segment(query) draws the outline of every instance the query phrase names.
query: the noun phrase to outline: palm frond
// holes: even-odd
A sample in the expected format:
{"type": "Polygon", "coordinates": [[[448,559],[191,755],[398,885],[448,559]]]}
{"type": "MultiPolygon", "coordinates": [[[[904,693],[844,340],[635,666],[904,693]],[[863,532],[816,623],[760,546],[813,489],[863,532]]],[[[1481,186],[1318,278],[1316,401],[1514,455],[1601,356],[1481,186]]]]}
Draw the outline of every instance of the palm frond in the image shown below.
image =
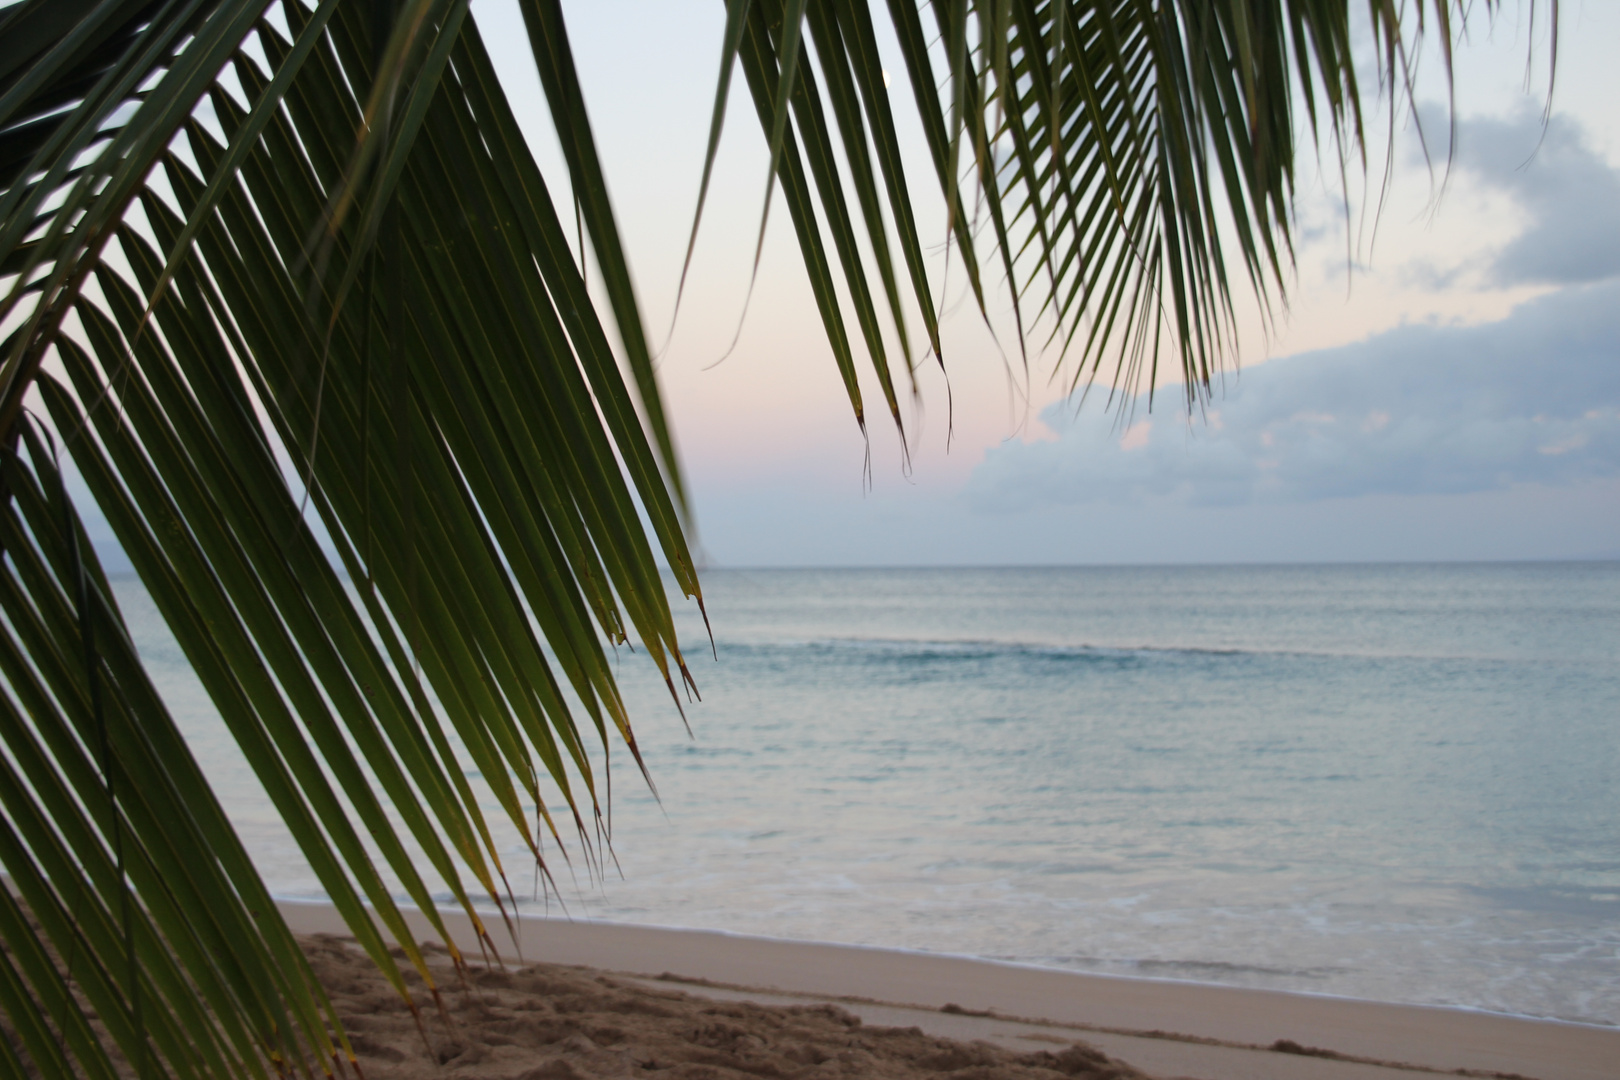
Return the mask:
{"type": "MultiPolygon", "coordinates": [[[[1194,405],[1238,351],[1234,273],[1240,273],[1268,320],[1285,307],[1293,265],[1294,164],[1304,142],[1329,140],[1343,164],[1366,161],[1366,111],[1378,98],[1391,112],[1406,109],[1423,36],[1438,37],[1449,81],[1451,48],[1472,6],[1450,0],[1365,0],[888,0],[888,12],[946,211],[945,231],[985,323],[999,304],[985,282],[1000,279],[1025,365],[1032,345],[1049,348],[1070,389],[1102,379],[1118,390],[1152,390],[1164,360],[1194,405]],[[1352,44],[1358,18],[1372,31],[1377,70],[1358,72],[1352,44]]],[[[741,59],[835,357],[858,421],[864,411],[840,290],[855,314],[870,362],[897,425],[890,359],[873,310],[867,265],[876,269],[901,353],[914,365],[906,322],[919,317],[933,354],[943,363],[938,327],[938,281],[929,280],[868,5],[857,0],[824,0],[807,6],[804,35],[795,26],[800,6],[778,0],[728,0],[728,28],[746,21],[748,33],[724,40],[721,71],[741,59]],[[785,135],[774,107],[785,89],[795,108],[785,135]],[[914,308],[903,310],[896,285],[909,278],[914,308]],[[860,215],[846,208],[845,185],[856,193],[860,215]],[[838,251],[836,269],[823,248],[824,232],[838,251]],[[853,254],[858,237],[871,253],[866,263],[853,254]]],[[[705,169],[711,170],[724,113],[717,99],[705,169]]],[[[1474,17],[1493,18],[1499,4],[1488,1],[1474,17]]]]}
{"type": "MultiPolygon", "coordinates": [[[[462,0],[414,0],[402,5],[194,2],[94,7],[53,22],[51,4],[26,3],[5,13],[7,26],[40,26],[5,62],[0,137],[8,167],[0,258],[7,269],[0,437],[13,448],[10,496],[25,512],[48,467],[23,407],[36,401],[331,900],[402,995],[393,942],[431,990],[436,983],[399,911],[403,900],[417,906],[460,959],[434,908],[440,894],[472,916],[482,950],[500,951],[478,910],[511,911],[507,870],[470,769],[542,868],[542,845],[573,832],[590,859],[602,825],[602,763],[615,740],[640,755],[604,646],[635,637],[669,684],[688,683],[653,545],[696,596],[673,447],[643,344],[622,376],[550,200],[462,0]]],[[[52,651],[74,657],[70,579],[22,571],[66,543],[33,517],[8,532],[7,753],[12,768],[56,776],[89,816],[84,839],[39,810],[43,781],[31,773],[11,787],[3,862],[37,922],[11,911],[6,1005],[21,1032],[76,1031],[72,999],[43,956],[68,957],[92,933],[97,965],[74,976],[129,1061],[194,1076],[258,1073],[308,1054],[331,1069],[330,1016],[217,806],[202,827],[126,800],[158,797],[139,781],[116,785],[123,826],[88,770],[44,726],[89,731],[85,661],[36,694],[30,669],[52,651]],[[160,859],[190,846],[217,861],[193,902],[160,859]],[[255,955],[236,963],[206,936],[266,924],[255,955]],[[235,928],[185,930],[182,900],[235,928]],[[239,984],[277,962],[287,971],[250,998],[239,984]],[[181,1035],[199,1024],[219,1037],[194,1044],[181,1035]],[[221,989],[199,998],[179,991],[211,980],[221,989]],[[126,835],[126,865],[102,865],[126,835]]],[[[91,1037],[26,1047],[36,1068],[103,1069],[105,1052],[91,1037]]],[[[614,309],[621,341],[643,340],[622,251],[614,309]]],[[[147,686],[127,740],[171,723],[147,686]]],[[[208,793],[178,738],[164,735],[193,800],[208,793]]],[[[589,205],[599,252],[618,250],[605,201],[589,205]]],[[[570,68],[559,59],[556,94],[583,124],[570,68]]],[[[572,156],[582,176],[601,175],[587,138],[572,156]]],[[[120,629],[121,678],[141,670],[120,629]]],[[[119,741],[109,777],[136,767],[119,741]]]]}
{"type": "Polygon", "coordinates": [[[0,516],[0,538],[8,557],[0,571],[0,664],[9,693],[0,697],[0,858],[17,893],[0,887],[0,997],[25,1050],[41,1073],[74,1075],[69,1058],[87,1075],[113,1075],[113,1048],[143,1076],[164,1072],[179,1076],[264,1075],[271,1062],[301,1060],[309,1050],[333,1067],[348,1057],[327,1036],[332,1011],[179,731],[141,665],[110,587],[68,496],[46,435],[25,420],[26,455],[8,454],[2,471],[11,501],[0,516]],[[98,1017],[105,1037],[94,1031],[89,1016],[98,1017]]]}

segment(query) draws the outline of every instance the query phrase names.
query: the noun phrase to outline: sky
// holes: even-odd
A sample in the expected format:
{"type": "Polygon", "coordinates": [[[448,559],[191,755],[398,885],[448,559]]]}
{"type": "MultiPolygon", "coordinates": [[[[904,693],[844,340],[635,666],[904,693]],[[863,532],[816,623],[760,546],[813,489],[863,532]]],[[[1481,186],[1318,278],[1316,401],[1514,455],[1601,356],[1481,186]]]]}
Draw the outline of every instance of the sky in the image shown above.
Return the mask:
{"type": "MultiPolygon", "coordinates": [[[[1531,28],[1528,5],[1509,5],[1494,25],[1476,18],[1457,57],[1455,154],[1449,154],[1446,88],[1431,48],[1416,91],[1423,139],[1407,115],[1397,122],[1389,188],[1381,213],[1366,212],[1382,176],[1351,184],[1349,225],[1335,162],[1301,161],[1296,212],[1299,244],[1287,315],[1271,331],[1246,307],[1239,361],[1224,373],[1206,409],[1189,415],[1179,387],[1161,386],[1154,398],[1068,398],[1051,356],[1032,355],[1029,377],[998,348],[957,282],[945,288],[947,377],[930,364],[919,373],[920,401],[908,403],[909,470],[891,425],[873,422],[869,461],[819,324],[786,212],[775,208],[753,297],[747,290],[765,185],[766,146],[747,100],[735,95],[688,286],[659,370],[694,498],[700,555],[709,566],[1289,562],[1620,557],[1620,117],[1620,72],[1606,56],[1620,39],[1620,5],[1574,0],[1563,5],[1556,88],[1547,107],[1545,18],[1531,28]]],[[[717,65],[723,4],[592,0],[565,5],[584,90],[653,340],[666,338],[696,195],[717,65]]],[[[547,175],[562,176],[514,2],[476,0],[473,9],[547,175]]],[[[939,201],[917,184],[921,231],[944,238],[939,201]]],[[[926,169],[919,138],[904,132],[914,177],[926,169]]],[[[1011,336],[1005,292],[991,313],[1005,344],[1011,336]]]]}
{"type": "MultiPolygon", "coordinates": [[[[907,446],[880,415],[862,438],[831,356],[787,214],[777,200],[752,292],[750,282],[768,164],[766,145],[739,77],[679,317],[671,321],[697,193],[717,72],[724,4],[659,0],[564,0],[580,77],[651,339],[662,345],[658,371],[693,501],[699,565],[729,567],[1413,561],[1620,558],[1620,114],[1620,67],[1608,57],[1620,37],[1620,3],[1564,0],[1556,87],[1547,110],[1547,20],[1530,27],[1528,2],[1506,4],[1495,24],[1476,17],[1456,55],[1456,148],[1448,146],[1447,92],[1432,41],[1420,64],[1418,124],[1398,116],[1382,210],[1374,214],[1388,132],[1374,128],[1371,178],[1351,177],[1348,208],[1331,147],[1298,163],[1296,261],[1286,314],[1270,327],[1240,297],[1241,349],[1204,408],[1189,414],[1181,387],[1165,384],[1148,397],[1071,396],[1056,357],[1032,352],[1027,373],[1018,361],[1006,291],[991,294],[991,336],[961,281],[934,270],[947,370],[926,362],[905,408],[907,446]]],[[[472,10],[553,193],[567,200],[567,183],[515,0],[473,0],[472,10]]],[[[943,248],[944,214],[903,79],[894,80],[897,116],[925,247],[943,248]]],[[[110,566],[124,563],[101,521],[88,521],[110,566]]],[[[881,414],[881,394],[864,371],[869,413],[881,414]]],[[[904,70],[893,42],[881,39],[892,73],[904,70]]]]}

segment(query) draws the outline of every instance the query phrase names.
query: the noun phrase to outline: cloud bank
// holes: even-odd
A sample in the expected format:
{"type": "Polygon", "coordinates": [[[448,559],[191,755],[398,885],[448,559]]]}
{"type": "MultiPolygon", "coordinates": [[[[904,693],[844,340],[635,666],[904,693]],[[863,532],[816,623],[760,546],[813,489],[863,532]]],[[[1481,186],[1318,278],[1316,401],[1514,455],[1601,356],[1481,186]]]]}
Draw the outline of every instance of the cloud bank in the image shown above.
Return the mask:
{"type": "MultiPolygon", "coordinates": [[[[1486,278],[1496,286],[1589,283],[1620,274],[1620,175],[1589,145],[1577,123],[1556,115],[1544,126],[1538,113],[1526,112],[1511,118],[1472,118],[1459,123],[1454,168],[1461,175],[1513,199],[1527,221],[1519,235],[1496,252],[1486,278]]],[[[1425,120],[1426,130],[1446,131],[1442,115],[1425,120]]]]}
{"type": "Polygon", "coordinates": [[[1218,389],[1206,419],[1189,421],[1175,408],[1176,393],[1163,394],[1150,417],[1140,401],[1128,427],[1093,404],[1077,415],[1072,404],[1053,405],[1040,417],[1056,438],[993,448],[971,478],[964,493],[975,509],[1004,512],[1048,505],[1167,499],[1203,506],[1305,501],[1376,494],[1456,494],[1496,490],[1519,484],[1566,485],[1585,480],[1620,477],[1620,280],[1567,288],[1521,305],[1502,321],[1473,327],[1405,326],[1350,345],[1271,362],[1229,380],[1224,394],[1218,389]]]}
{"type": "MultiPolygon", "coordinates": [[[[1407,325],[1355,344],[1273,361],[1227,381],[1203,421],[1179,415],[1173,387],[1151,417],[1142,401],[1126,404],[1123,429],[1118,415],[1061,402],[1041,414],[1054,439],[1010,444],[989,451],[964,491],[977,510],[1004,511],[1068,504],[1164,501],[1203,506],[1301,502],[1372,495],[1460,495],[1529,484],[1555,486],[1620,477],[1620,173],[1590,147],[1576,123],[1528,113],[1509,118],[1472,118],[1459,123],[1454,168],[1464,180],[1509,197],[1525,226],[1478,268],[1489,285],[1552,285],[1559,290],[1521,305],[1500,322],[1475,326],[1407,325]]],[[[1443,116],[1428,119],[1427,130],[1447,131],[1443,116]]]]}

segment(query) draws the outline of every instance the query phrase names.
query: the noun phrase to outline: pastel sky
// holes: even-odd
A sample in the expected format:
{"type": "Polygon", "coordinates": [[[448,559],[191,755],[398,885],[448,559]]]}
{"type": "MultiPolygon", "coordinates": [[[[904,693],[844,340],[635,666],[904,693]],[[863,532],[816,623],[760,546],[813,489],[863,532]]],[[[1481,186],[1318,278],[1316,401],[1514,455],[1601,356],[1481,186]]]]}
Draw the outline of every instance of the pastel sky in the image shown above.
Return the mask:
{"type": "MultiPolygon", "coordinates": [[[[1154,398],[1071,398],[1053,357],[1032,353],[1027,374],[1017,358],[1005,290],[991,304],[998,346],[956,276],[945,279],[943,332],[948,379],[931,360],[918,371],[919,397],[906,403],[909,455],[883,418],[863,441],[831,358],[785,210],[772,213],[757,282],[744,313],[765,185],[766,145],[738,80],[690,280],[659,370],[695,504],[699,557],[709,566],[1059,564],[1620,558],[1620,119],[1611,106],[1620,99],[1620,3],[1564,0],[1557,86],[1546,125],[1545,19],[1534,28],[1513,3],[1493,28],[1478,19],[1456,61],[1457,145],[1448,174],[1445,96],[1438,55],[1427,55],[1418,91],[1428,158],[1408,117],[1397,122],[1392,176],[1381,214],[1363,213],[1383,178],[1351,179],[1351,228],[1331,148],[1299,164],[1296,274],[1286,317],[1269,331],[1247,307],[1240,365],[1227,370],[1206,409],[1189,416],[1180,387],[1162,384],[1154,398]]],[[[567,0],[565,8],[590,112],[652,339],[666,340],[690,228],[716,74],[724,4],[691,0],[567,0]]],[[[558,155],[515,0],[474,0],[473,10],[555,195],[567,199],[567,173],[558,155]]],[[[944,241],[942,205],[927,183],[913,183],[925,245],[944,241]]],[[[920,135],[902,125],[912,177],[930,180],[920,135]]],[[[111,565],[123,565],[103,521],[88,522],[111,565]]],[[[896,79],[898,116],[908,118],[909,96],[896,79]]],[[[882,401],[868,377],[867,402],[882,401]]]]}
{"type": "MultiPolygon", "coordinates": [[[[1537,63],[1527,72],[1531,27],[1513,4],[1493,29],[1478,20],[1457,64],[1458,147],[1448,176],[1444,87],[1435,55],[1418,90],[1432,170],[1409,120],[1397,123],[1392,184],[1381,215],[1356,216],[1348,239],[1336,168],[1301,162],[1298,272],[1287,317],[1269,338],[1257,318],[1246,327],[1240,367],[1227,372],[1206,413],[1188,416],[1178,387],[1162,387],[1154,400],[1067,399],[1050,357],[1032,356],[1030,376],[1004,358],[956,280],[947,284],[945,336],[951,410],[938,368],[925,367],[911,425],[909,474],[891,426],[872,424],[870,487],[863,480],[866,453],[823,339],[785,211],[773,214],[759,277],[735,351],[720,363],[742,314],[765,180],[765,148],[746,98],[735,98],[688,291],[660,370],[695,497],[702,552],[712,566],[1486,559],[1620,557],[1620,119],[1620,72],[1607,56],[1620,38],[1620,5],[1565,3],[1557,86],[1545,128],[1545,19],[1537,27],[1537,63]]],[[[691,218],[718,55],[723,5],[636,0],[591,0],[566,6],[582,79],[653,337],[665,338],[691,218]]],[[[544,164],[562,182],[513,2],[479,0],[473,6],[544,164]]],[[[921,193],[922,226],[943,236],[939,201],[921,193]]],[[[1011,338],[1005,298],[992,313],[1005,343],[1011,338]]],[[[1365,185],[1352,183],[1352,206],[1364,204],[1365,185]]]]}

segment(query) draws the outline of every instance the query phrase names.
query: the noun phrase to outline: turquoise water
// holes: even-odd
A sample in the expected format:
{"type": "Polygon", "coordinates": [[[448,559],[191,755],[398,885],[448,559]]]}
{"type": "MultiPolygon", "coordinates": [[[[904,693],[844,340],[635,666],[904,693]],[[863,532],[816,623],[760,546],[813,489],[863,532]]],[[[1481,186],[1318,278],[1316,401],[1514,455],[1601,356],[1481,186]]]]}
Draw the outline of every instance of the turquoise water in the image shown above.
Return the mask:
{"type": "MultiPolygon", "coordinates": [[[[690,740],[644,656],[624,654],[621,672],[662,805],[624,768],[615,768],[614,845],[623,878],[563,880],[561,903],[575,916],[979,955],[1057,967],[1489,1009],[1616,1025],[1620,1016],[1620,563],[1411,566],[947,570],[711,571],[703,578],[720,662],[712,662],[695,618],[683,623],[704,702],[689,708],[690,740]]],[[[310,875],[277,827],[132,582],[125,600],[140,643],[277,891],[308,896],[310,875]]]]}

